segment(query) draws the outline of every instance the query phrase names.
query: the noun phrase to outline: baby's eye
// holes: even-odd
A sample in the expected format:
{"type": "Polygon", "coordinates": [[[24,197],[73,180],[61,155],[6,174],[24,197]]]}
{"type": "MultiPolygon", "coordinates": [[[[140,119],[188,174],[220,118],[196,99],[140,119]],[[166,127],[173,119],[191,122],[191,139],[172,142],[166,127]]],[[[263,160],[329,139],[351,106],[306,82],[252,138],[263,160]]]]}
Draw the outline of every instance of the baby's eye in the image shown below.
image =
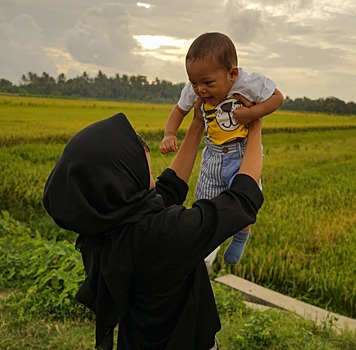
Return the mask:
{"type": "Polygon", "coordinates": [[[209,86],[209,85],[213,84],[213,81],[207,81],[206,80],[205,85],[209,86]]]}
{"type": "Polygon", "coordinates": [[[197,85],[197,83],[195,82],[191,82],[192,87],[196,87],[197,85]]]}

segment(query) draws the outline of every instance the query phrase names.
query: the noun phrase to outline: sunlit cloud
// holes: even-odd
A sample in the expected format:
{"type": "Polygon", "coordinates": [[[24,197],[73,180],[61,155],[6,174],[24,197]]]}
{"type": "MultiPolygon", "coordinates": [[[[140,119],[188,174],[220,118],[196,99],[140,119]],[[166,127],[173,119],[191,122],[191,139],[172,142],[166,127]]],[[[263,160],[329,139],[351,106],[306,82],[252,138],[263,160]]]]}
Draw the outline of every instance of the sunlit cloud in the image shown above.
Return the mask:
{"type": "Polygon", "coordinates": [[[133,37],[141,44],[144,49],[149,50],[154,50],[159,48],[160,47],[164,46],[177,47],[177,48],[184,47],[188,45],[186,40],[181,40],[166,36],[148,35],[137,35],[133,37]]]}
{"type": "Polygon", "coordinates": [[[147,9],[148,9],[152,6],[151,5],[147,3],[137,2],[137,6],[139,7],[143,7],[147,9]]]}
{"type": "Polygon", "coordinates": [[[165,61],[172,61],[183,62],[186,53],[192,41],[182,39],[178,39],[171,37],[165,36],[143,35],[137,35],[133,37],[138,41],[142,48],[139,54],[144,55],[150,55],[165,61]]]}
{"type": "Polygon", "coordinates": [[[94,76],[98,72],[99,68],[94,64],[88,64],[82,63],[74,59],[70,54],[70,53],[64,50],[53,47],[46,47],[45,51],[48,57],[54,62],[57,69],[58,74],[62,73],[66,75],[71,77],[77,75],[81,75],[84,71],[90,75],[94,76]]]}

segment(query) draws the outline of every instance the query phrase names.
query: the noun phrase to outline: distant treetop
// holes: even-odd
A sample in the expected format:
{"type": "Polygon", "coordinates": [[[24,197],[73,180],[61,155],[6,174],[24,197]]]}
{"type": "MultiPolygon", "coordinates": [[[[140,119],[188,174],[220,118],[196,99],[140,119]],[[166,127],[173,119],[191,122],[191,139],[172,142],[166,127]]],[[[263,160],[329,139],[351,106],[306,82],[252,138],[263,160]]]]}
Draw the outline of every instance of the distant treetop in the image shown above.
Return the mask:
{"type": "MultiPolygon", "coordinates": [[[[96,77],[92,78],[84,71],[81,76],[73,78],[67,79],[63,73],[56,78],[51,77],[48,73],[44,72],[40,75],[30,72],[26,75],[22,75],[20,83],[16,85],[5,79],[0,79],[0,92],[9,93],[15,93],[25,95],[35,95],[57,97],[88,98],[121,101],[131,101],[159,103],[174,103],[178,100],[182,88],[184,87],[185,83],[179,83],[175,84],[171,82],[157,78],[153,81],[149,82],[146,76],[140,75],[135,75],[129,76],[125,74],[121,75],[117,74],[113,77],[108,77],[100,70],[96,77]]],[[[356,105],[353,101],[347,103],[334,97],[320,98],[316,100],[312,100],[306,97],[300,98],[293,100],[287,96],[283,104],[279,109],[283,110],[313,112],[317,112],[333,114],[356,115],[356,105]]]]}

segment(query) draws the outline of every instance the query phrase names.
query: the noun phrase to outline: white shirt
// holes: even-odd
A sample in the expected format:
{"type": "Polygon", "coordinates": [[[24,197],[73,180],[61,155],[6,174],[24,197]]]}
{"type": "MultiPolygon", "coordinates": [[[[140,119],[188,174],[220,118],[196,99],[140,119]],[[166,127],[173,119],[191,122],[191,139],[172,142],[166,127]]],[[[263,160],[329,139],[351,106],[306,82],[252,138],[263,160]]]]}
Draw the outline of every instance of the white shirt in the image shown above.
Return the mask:
{"type": "MultiPolygon", "coordinates": [[[[233,116],[233,110],[241,106],[241,102],[233,95],[237,93],[243,96],[251,102],[257,104],[266,100],[275,92],[276,85],[273,81],[259,73],[248,73],[241,68],[239,68],[238,76],[229,92],[224,100],[214,106],[209,103],[203,103],[202,110],[207,134],[209,140],[216,145],[220,145],[235,139],[248,137],[248,128],[246,125],[237,123],[233,116]]],[[[178,103],[178,107],[185,111],[190,111],[198,97],[195,93],[190,81],[183,89],[178,103]]]]}
{"type": "MultiPolygon", "coordinates": [[[[229,95],[236,93],[240,94],[251,102],[256,104],[264,101],[270,97],[274,92],[276,88],[276,85],[273,81],[261,74],[254,72],[250,74],[241,68],[238,68],[239,73],[237,78],[228,94],[229,95]]],[[[186,111],[190,111],[198,97],[195,93],[193,89],[192,84],[189,82],[183,89],[179,100],[178,105],[182,110],[186,111]]]]}

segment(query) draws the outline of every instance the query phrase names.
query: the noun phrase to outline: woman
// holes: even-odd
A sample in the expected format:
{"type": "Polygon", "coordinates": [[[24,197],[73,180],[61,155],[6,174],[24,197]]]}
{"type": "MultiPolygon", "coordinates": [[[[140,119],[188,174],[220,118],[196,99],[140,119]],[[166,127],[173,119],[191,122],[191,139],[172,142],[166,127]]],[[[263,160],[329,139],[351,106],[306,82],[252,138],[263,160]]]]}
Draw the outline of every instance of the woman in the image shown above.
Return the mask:
{"type": "Polygon", "coordinates": [[[235,232],[255,222],[257,213],[264,199],[257,183],[261,173],[262,163],[261,140],[261,121],[250,124],[250,134],[241,168],[230,189],[211,200],[201,200],[194,203],[190,210],[182,206],[188,190],[187,184],[195,161],[204,127],[202,121],[197,118],[193,120],[181,147],[169,167],[154,182],[151,174],[149,148],[133,129],[124,114],[120,113],[112,117],[93,124],[82,130],[70,140],[46,183],[43,202],[47,211],[59,226],[79,233],[77,245],[82,254],[87,277],[78,292],[76,299],[96,313],[96,345],[98,349],[113,349],[113,329],[119,322],[118,349],[167,350],[202,350],[217,349],[215,335],[221,327],[209,278],[204,261],[205,257],[235,232]]]}

